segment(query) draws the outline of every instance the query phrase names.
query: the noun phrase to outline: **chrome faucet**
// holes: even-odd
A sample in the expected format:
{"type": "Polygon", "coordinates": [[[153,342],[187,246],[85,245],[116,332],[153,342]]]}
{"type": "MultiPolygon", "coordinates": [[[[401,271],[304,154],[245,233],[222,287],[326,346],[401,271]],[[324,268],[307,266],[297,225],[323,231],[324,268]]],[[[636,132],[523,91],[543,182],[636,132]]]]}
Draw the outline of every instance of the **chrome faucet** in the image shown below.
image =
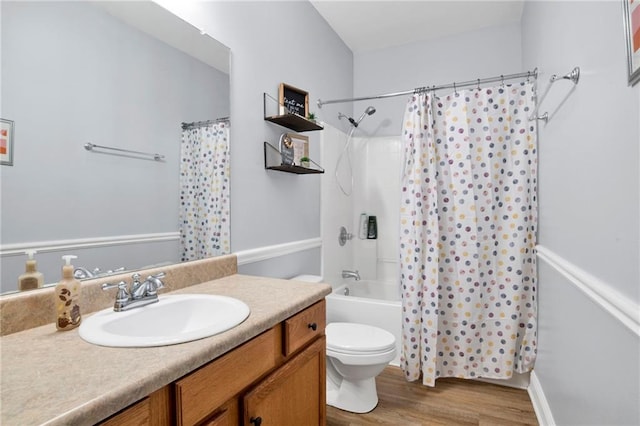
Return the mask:
{"type": "Polygon", "coordinates": [[[145,281],[140,282],[140,274],[136,273],[132,275],[133,282],[130,290],[127,290],[127,284],[124,280],[117,284],[105,283],[102,285],[102,289],[105,290],[117,287],[118,289],[114,306],[114,311],[119,312],[128,310],[158,302],[158,297],[157,290],[164,287],[164,283],[161,279],[165,277],[165,273],[161,272],[157,274],[148,276],[145,281]]]}
{"type": "Polygon", "coordinates": [[[100,268],[95,268],[91,271],[84,267],[80,266],[74,268],[74,275],[73,273],[75,279],[81,279],[96,278],[102,276],[108,275],[124,271],[126,267],[120,267],[113,270],[107,270],[106,272],[102,272],[100,268]]]}
{"type": "Polygon", "coordinates": [[[97,269],[92,272],[85,268],[80,266],[81,267],[75,267],[74,270],[73,275],[75,279],[83,279],[92,278],[96,275],[97,269]]]}
{"type": "Polygon", "coordinates": [[[358,271],[344,270],[342,272],[342,278],[353,278],[357,281],[359,281],[361,279],[358,271]]]}

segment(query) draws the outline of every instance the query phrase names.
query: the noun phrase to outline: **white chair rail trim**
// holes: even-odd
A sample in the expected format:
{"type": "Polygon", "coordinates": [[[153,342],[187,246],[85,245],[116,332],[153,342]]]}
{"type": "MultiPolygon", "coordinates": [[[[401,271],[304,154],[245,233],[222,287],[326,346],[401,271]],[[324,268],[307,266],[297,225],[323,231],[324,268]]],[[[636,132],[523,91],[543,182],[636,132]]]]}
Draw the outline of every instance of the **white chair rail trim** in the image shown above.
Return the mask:
{"type": "Polygon", "coordinates": [[[168,232],[162,233],[127,235],[78,239],[56,240],[7,244],[0,246],[0,256],[6,256],[23,255],[25,251],[31,249],[36,250],[40,253],[66,250],[71,249],[91,248],[113,246],[140,243],[148,243],[179,240],[180,236],[180,232],[168,232]]]}
{"type": "Polygon", "coordinates": [[[606,311],[640,337],[640,305],[619,292],[606,283],[583,270],[545,247],[538,245],[536,248],[538,258],[544,261],[566,278],[586,295],[606,311]]]}
{"type": "Polygon", "coordinates": [[[238,251],[234,253],[237,255],[237,262],[239,266],[262,261],[277,257],[283,256],[311,249],[322,247],[322,239],[318,237],[310,239],[291,242],[238,251]]]}

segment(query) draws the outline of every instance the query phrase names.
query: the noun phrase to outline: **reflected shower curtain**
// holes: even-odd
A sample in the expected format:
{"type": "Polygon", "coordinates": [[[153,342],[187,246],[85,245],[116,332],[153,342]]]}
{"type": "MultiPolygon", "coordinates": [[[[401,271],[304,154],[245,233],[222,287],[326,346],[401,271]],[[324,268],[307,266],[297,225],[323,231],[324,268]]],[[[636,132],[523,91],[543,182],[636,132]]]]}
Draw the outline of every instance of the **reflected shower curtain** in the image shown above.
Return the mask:
{"type": "Polygon", "coordinates": [[[221,122],[202,127],[185,128],[182,133],[180,165],[180,226],[182,261],[195,260],[217,255],[230,253],[229,164],[229,122],[221,122]]]}
{"type": "Polygon", "coordinates": [[[505,379],[532,369],[536,353],[536,275],[535,252],[537,217],[536,174],[537,160],[536,123],[526,118],[534,109],[534,89],[531,82],[462,91],[440,98],[431,93],[414,94],[408,103],[403,124],[404,162],[402,180],[400,242],[401,283],[403,314],[402,368],[408,381],[417,381],[422,373],[422,383],[433,387],[437,377],[484,378],[505,379]]]}

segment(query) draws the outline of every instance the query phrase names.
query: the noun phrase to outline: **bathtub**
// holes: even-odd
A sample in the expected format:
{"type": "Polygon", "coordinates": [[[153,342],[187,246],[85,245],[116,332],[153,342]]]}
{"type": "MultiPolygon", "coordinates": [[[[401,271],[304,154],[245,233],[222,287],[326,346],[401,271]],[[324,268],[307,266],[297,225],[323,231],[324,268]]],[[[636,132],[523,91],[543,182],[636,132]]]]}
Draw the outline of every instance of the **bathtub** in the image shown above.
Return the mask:
{"type": "Polygon", "coordinates": [[[386,330],[394,335],[396,342],[397,354],[395,359],[389,363],[399,367],[401,348],[401,297],[399,287],[396,283],[387,283],[374,281],[360,280],[342,284],[326,297],[327,323],[336,322],[351,322],[372,325],[386,330]]]}

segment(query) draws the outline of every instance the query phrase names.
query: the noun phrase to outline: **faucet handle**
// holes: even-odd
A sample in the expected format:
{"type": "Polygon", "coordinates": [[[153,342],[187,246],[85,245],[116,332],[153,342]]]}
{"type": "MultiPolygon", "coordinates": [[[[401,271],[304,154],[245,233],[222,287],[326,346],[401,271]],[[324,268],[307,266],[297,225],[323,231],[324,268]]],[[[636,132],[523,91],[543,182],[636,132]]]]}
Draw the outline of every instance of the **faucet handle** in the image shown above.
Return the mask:
{"type": "Polygon", "coordinates": [[[116,303],[123,303],[129,301],[129,294],[127,290],[127,284],[125,281],[121,281],[121,282],[117,284],[107,283],[102,283],[102,290],[106,290],[117,287],[118,291],[116,297],[116,303]]]}
{"type": "Polygon", "coordinates": [[[149,283],[148,284],[147,291],[147,295],[151,296],[155,296],[157,294],[157,290],[164,287],[164,283],[161,279],[167,275],[163,272],[161,272],[156,274],[148,276],[145,282],[149,283]]]}

